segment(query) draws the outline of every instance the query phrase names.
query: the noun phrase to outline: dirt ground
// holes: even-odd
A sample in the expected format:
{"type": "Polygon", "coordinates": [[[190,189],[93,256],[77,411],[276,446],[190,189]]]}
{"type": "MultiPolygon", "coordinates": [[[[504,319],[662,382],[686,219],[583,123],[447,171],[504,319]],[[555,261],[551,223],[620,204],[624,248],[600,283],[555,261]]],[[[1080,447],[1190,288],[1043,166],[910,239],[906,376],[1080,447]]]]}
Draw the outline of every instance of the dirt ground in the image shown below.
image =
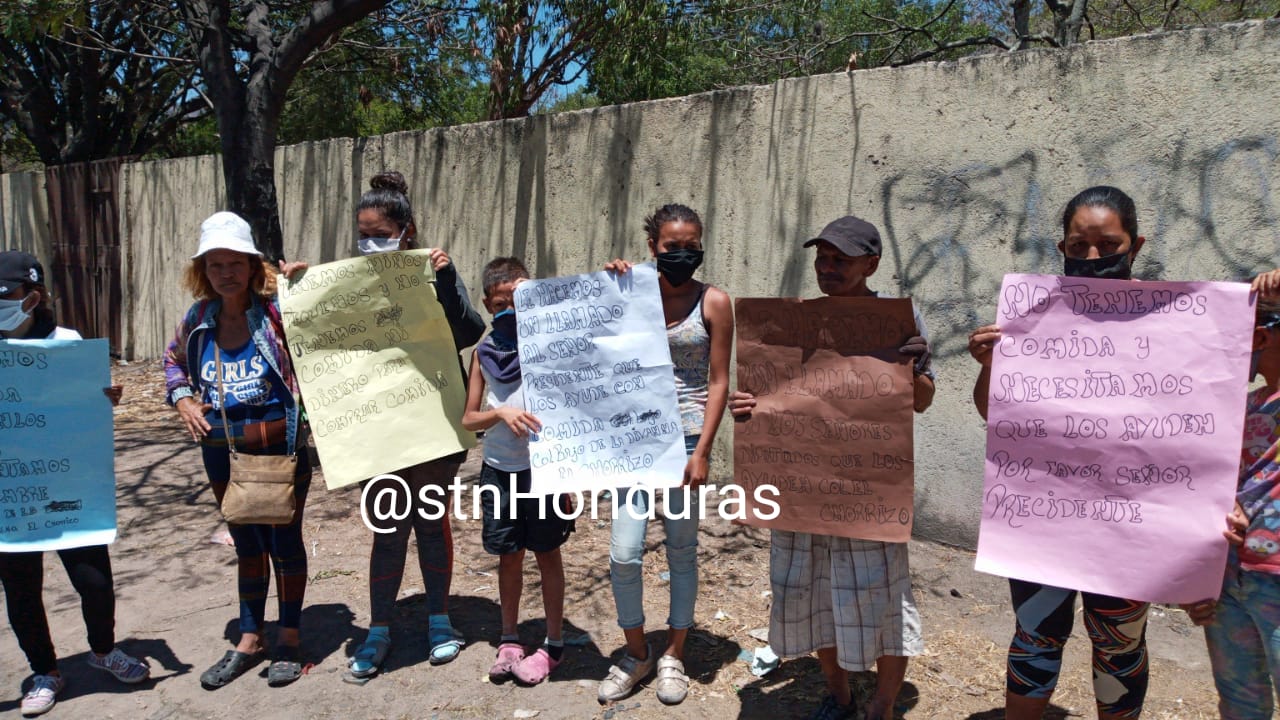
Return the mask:
{"type": "MultiPolygon", "coordinates": [[[[318,474],[306,509],[305,536],[311,555],[302,635],[308,674],[287,688],[268,688],[265,663],[218,691],[202,690],[198,675],[222,655],[238,632],[233,548],[209,542],[220,523],[195,445],[182,433],[175,414],[162,403],[162,370],[154,361],[115,368],[116,379],[127,387],[115,419],[120,537],[111,549],[117,593],[117,639],[128,653],[149,658],[153,678],[136,687],[124,686],[84,665],[87,649],[77,598],[56,558],[46,557],[46,606],[68,685],[51,716],[164,720],[170,718],[593,718],[796,718],[805,716],[825,694],[815,658],[793,659],[759,679],[741,657],[766,644],[756,638],[769,623],[768,533],[715,520],[703,522],[700,538],[700,590],[686,666],[693,680],[688,700],[676,707],[661,706],[650,687],[608,708],[596,703],[596,683],[623,653],[608,581],[608,523],[583,519],[566,547],[566,636],[578,641],[549,682],[533,688],[489,684],[486,673],[495,651],[499,624],[496,559],[482,552],[479,521],[454,522],[456,557],[450,604],[454,623],[469,642],[455,662],[437,667],[427,664],[426,611],[415,557],[410,557],[392,631],[395,644],[382,673],[362,687],[340,681],[348,658],[368,627],[367,568],[371,533],[359,521],[357,489],[326,491],[318,474]]],[[[1013,623],[1004,580],[973,572],[973,553],[943,546],[912,542],[913,585],[923,617],[927,654],[911,662],[897,709],[900,717],[991,720],[1002,717],[1004,655],[1013,623]]],[[[1146,719],[1216,718],[1216,703],[1201,632],[1177,609],[1157,608],[1150,619],[1152,676],[1146,719]]],[[[1049,718],[1094,717],[1086,639],[1078,622],[1049,718]]],[[[30,672],[11,632],[0,633],[0,717],[15,717],[30,672]]],[[[660,533],[651,525],[645,569],[646,609],[655,643],[661,639],[667,601],[660,533]]],[[[536,569],[529,559],[521,615],[528,619],[542,616],[536,569]]],[[[545,634],[540,620],[525,620],[520,627],[523,643],[534,646],[545,634]]],[[[855,692],[867,697],[875,675],[854,674],[855,692]]],[[[475,479],[480,452],[473,451],[462,477],[475,479]]]]}

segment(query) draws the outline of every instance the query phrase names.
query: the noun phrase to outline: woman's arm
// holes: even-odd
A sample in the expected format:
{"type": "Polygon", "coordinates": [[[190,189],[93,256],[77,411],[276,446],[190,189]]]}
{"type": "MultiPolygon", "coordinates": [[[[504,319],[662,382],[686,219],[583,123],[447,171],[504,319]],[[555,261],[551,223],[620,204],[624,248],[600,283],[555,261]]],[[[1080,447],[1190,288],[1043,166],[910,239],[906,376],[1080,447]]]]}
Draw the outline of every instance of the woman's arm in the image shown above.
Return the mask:
{"type": "Polygon", "coordinates": [[[734,336],[734,324],[732,306],[728,294],[716,287],[708,286],[703,301],[703,314],[710,338],[710,353],[708,375],[708,393],[700,439],[686,467],[685,484],[696,487],[706,481],[709,470],[710,453],[727,405],[729,382],[729,368],[734,336]]]}
{"type": "Polygon", "coordinates": [[[194,396],[194,391],[187,369],[186,344],[193,326],[192,317],[193,312],[189,310],[177,327],[174,336],[168,345],[164,357],[164,366],[166,385],[166,403],[174,407],[181,398],[194,396]]]}
{"type": "Polygon", "coordinates": [[[969,337],[968,349],[972,357],[980,364],[981,368],[973,389],[973,401],[976,408],[983,419],[987,418],[992,355],[995,344],[999,342],[1002,336],[998,325],[986,325],[975,330],[969,337]]]}
{"type": "MultiPolygon", "coordinates": [[[[211,427],[204,417],[204,413],[211,409],[210,404],[203,404],[195,396],[195,390],[187,371],[186,342],[200,313],[198,309],[192,309],[178,326],[177,330],[166,351],[164,361],[166,384],[166,402],[176,408],[185,427],[194,440],[198,440],[209,432],[211,427]]],[[[196,307],[204,307],[202,303],[196,307]]]]}
{"type": "MultiPolygon", "coordinates": [[[[445,264],[437,269],[436,293],[449,324],[456,347],[460,350],[476,344],[485,332],[485,322],[471,304],[465,284],[453,263],[446,259],[445,264]]],[[[433,259],[434,253],[443,251],[433,250],[433,259]]]]}

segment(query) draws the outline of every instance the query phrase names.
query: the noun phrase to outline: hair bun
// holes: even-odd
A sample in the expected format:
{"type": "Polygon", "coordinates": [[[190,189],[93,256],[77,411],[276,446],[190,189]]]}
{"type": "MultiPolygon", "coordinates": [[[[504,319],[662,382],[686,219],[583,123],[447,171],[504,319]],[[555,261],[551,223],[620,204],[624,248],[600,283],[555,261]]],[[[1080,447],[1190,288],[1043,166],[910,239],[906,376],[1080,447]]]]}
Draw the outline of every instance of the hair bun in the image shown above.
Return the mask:
{"type": "Polygon", "coordinates": [[[400,172],[392,170],[380,172],[372,177],[369,182],[372,189],[377,190],[381,189],[394,191],[407,196],[408,192],[408,188],[407,183],[404,177],[400,172]]]}

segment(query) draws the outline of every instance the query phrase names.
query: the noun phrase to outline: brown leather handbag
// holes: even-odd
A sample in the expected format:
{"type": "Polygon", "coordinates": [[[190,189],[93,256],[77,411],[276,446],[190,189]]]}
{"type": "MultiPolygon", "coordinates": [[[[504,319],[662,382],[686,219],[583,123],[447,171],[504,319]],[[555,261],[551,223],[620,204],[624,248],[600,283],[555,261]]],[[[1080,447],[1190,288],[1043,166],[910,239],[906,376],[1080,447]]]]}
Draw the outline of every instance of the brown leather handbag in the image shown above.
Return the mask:
{"type": "Polygon", "coordinates": [[[246,455],[236,451],[233,427],[228,423],[225,410],[226,401],[220,352],[215,339],[215,357],[220,409],[229,449],[230,479],[221,503],[221,511],[226,522],[233,524],[261,524],[280,525],[292,523],[295,512],[294,478],[297,467],[297,457],[292,447],[287,455],[246,455]]]}

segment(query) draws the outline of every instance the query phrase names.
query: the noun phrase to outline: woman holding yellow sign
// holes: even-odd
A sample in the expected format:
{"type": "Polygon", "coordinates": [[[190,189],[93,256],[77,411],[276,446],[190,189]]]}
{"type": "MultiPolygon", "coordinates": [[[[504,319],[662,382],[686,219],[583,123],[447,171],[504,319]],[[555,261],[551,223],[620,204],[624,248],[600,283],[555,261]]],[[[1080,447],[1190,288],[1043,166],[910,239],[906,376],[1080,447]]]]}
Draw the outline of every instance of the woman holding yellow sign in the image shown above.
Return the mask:
{"type": "MultiPolygon", "coordinates": [[[[348,681],[362,683],[377,673],[390,648],[390,621],[403,576],[410,533],[416,534],[419,563],[428,603],[430,662],[437,665],[453,660],[461,650],[464,641],[450,623],[447,606],[453,566],[453,543],[448,514],[432,521],[415,512],[374,536],[370,559],[370,632],[350,661],[348,681]]],[[[414,248],[417,231],[407,193],[408,187],[401,173],[389,170],[373,177],[357,208],[358,250],[365,255],[414,248]]],[[[486,329],[483,320],[470,304],[465,286],[444,249],[430,249],[430,258],[436,274],[436,294],[448,320],[457,349],[475,344],[486,329]]],[[[406,482],[412,497],[397,499],[398,506],[409,507],[425,485],[448,485],[467,456],[465,451],[392,472],[406,482]]],[[[389,484],[399,494],[402,486],[389,484]]]]}

